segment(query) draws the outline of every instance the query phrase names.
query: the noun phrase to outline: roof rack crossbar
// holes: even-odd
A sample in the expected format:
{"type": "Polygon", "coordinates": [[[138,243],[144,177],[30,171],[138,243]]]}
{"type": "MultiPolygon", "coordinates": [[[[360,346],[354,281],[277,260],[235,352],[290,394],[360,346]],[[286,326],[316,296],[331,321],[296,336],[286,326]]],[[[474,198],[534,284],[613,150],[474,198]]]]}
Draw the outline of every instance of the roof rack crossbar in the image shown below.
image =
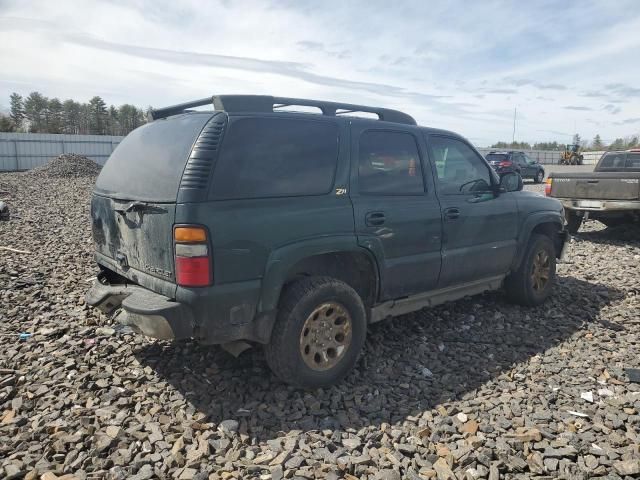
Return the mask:
{"type": "Polygon", "coordinates": [[[216,110],[220,110],[232,113],[256,113],[260,112],[273,113],[275,109],[292,106],[306,106],[319,108],[324,116],[333,116],[358,112],[363,112],[376,114],[380,120],[389,122],[416,125],[416,121],[409,115],[403,112],[391,109],[342,103],[284,97],[279,97],[256,95],[219,95],[150,111],[150,121],[182,113],[187,109],[212,104],[216,110]]]}

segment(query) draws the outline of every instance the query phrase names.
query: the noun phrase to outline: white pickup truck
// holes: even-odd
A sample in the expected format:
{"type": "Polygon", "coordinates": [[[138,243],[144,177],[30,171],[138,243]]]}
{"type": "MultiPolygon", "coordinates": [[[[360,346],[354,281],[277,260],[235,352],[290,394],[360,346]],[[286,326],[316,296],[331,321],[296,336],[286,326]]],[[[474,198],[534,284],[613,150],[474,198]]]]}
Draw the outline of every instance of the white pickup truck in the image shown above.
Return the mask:
{"type": "Polygon", "coordinates": [[[610,226],[640,221],[640,149],[633,149],[626,151],[607,152],[600,159],[592,173],[549,173],[545,190],[546,195],[559,199],[564,206],[567,223],[567,230],[571,233],[577,233],[583,220],[591,218],[610,226]]]}

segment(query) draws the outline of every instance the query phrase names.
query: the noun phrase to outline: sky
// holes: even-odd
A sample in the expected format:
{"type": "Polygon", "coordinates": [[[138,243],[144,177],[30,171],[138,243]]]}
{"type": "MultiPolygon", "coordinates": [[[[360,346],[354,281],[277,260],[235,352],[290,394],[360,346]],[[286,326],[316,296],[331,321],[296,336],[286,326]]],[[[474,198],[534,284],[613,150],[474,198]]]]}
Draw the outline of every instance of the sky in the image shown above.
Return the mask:
{"type": "Polygon", "coordinates": [[[605,142],[640,133],[640,11],[637,0],[594,1],[466,1],[244,0],[55,0],[0,0],[0,106],[7,108],[11,91],[26,95],[35,89],[47,96],[87,101],[98,94],[109,104],[131,103],[141,107],[160,107],[217,94],[261,94],[319,99],[396,108],[411,114],[421,125],[457,131],[480,147],[512,139],[516,109],[515,141],[569,141],[576,131],[585,140],[599,134],[605,142]]]}

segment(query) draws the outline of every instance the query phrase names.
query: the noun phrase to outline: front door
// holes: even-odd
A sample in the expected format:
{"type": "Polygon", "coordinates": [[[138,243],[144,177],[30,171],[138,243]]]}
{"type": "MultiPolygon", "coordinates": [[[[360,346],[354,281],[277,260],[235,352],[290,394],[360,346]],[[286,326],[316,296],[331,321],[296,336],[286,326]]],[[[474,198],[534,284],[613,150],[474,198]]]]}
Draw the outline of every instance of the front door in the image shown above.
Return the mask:
{"type": "Polygon", "coordinates": [[[435,165],[438,195],[442,208],[443,222],[442,269],[438,285],[442,288],[500,275],[508,272],[516,251],[517,223],[517,205],[513,193],[494,194],[496,178],[491,172],[489,165],[471,146],[461,139],[446,136],[430,135],[428,141],[430,155],[435,165]]]}
{"type": "Polygon", "coordinates": [[[359,244],[373,252],[378,260],[381,279],[380,300],[394,299],[434,289],[437,285],[441,264],[441,214],[440,205],[436,196],[430,169],[424,169],[425,160],[420,152],[424,150],[424,139],[414,133],[400,130],[373,130],[355,123],[352,127],[352,174],[350,190],[354,209],[356,232],[359,244]]]}

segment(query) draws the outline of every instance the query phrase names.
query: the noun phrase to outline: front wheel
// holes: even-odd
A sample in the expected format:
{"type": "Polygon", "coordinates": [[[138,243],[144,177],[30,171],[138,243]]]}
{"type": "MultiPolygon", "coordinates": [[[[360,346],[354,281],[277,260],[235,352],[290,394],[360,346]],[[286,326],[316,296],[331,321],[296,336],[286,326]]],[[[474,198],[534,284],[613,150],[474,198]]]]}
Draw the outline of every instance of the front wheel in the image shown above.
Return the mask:
{"type": "Polygon", "coordinates": [[[556,273],[556,260],[554,243],[547,235],[533,234],[530,239],[526,251],[519,268],[505,279],[505,289],[510,300],[523,306],[536,306],[545,301],[552,291],[556,273]]]}
{"type": "Polygon", "coordinates": [[[273,330],[270,343],[264,347],[267,362],[273,372],[282,380],[293,385],[311,388],[325,387],[337,383],[353,369],[364,344],[366,333],[366,313],[362,300],[356,291],[344,282],[328,277],[308,277],[290,284],[284,292],[280,302],[278,315],[273,330]]]}
{"type": "Polygon", "coordinates": [[[544,175],[544,171],[541,170],[540,169],[534,178],[534,182],[538,184],[543,182],[545,174],[544,175]]]}

